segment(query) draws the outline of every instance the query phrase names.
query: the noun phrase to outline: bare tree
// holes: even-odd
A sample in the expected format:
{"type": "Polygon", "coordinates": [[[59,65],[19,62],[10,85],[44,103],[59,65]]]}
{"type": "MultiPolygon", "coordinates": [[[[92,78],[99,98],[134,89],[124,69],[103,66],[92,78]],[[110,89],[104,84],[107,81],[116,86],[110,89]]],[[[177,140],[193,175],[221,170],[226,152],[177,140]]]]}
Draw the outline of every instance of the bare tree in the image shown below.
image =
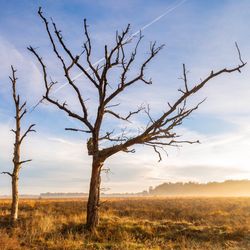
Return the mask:
{"type": "Polygon", "coordinates": [[[26,101],[22,102],[20,99],[20,95],[16,93],[16,84],[17,80],[16,75],[16,71],[13,66],[11,66],[12,74],[9,78],[10,78],[12,85],[12,89],[13,99],[15,106],[15,129],[10,130],[15,134],[14,150],[13,155],[13,169],[11,173],[9,172],[2,172],[2,174],[6,174],[10,176],[12,180],[12,194],[11,217],[11,221],[13,224],[17,221],[18,217],[18,207],[19,201],[18,186],[19,174],[21,167],[23,164],[31,161],[31,159],[25,160],[21,160],[21,145],[27,135],[31,132],[35,132],[34,128],[35,124],[31,124],[28,128],[23,134],[21,131],[21,122],[23,118],[27,113],[26,105],[26,101]]]}
{"type": "Polygon", "coordinates": [[[134,64],[140,43],[143,38],[141,34],[136,38],[137,40],[132,50],[128,44],[133,44],[133,40],[129,36],[130,25],[127,26],[125,30],[120,33],[116,33],[115,45],[109,50],[107,45],[104,46],[104,62],[100,65],[92,62],[92,52],[93,50],[86,19],[84,21],[84,32],[86,40],[83,44],[83,50],[78,54],[74,55],[65,42],[60,31],[52,19],[52,27],[44,16],[40,7],[38,13],[43,22],[55,55],[63,69],[64,75],[69,85],[74,91],[77,97],[81,108],[81,112],[74,112],[65,101],[61,101],[52,96],[53,88],[57,82],[49,78],[46,65],[36,49],[31,46],[28,48],[36,57],[42,69],[45,89],[44,99],[66,113],[68,116],[81,122],[84,128],[66,128],[68,130],[84,132],[90,135],[87,144],[88,154],[92,156],[92,170],[87,207],[87,218],[86,227],[91,231],[95,231],[99,219],[98,212],[100,204],[100,193],[101,173],[105,160],[111,156],[119,152],[136,152],[132,147],[137,144],[142,144],[151,147],[157,154],[161,161],[161,153],[167,146],[177,146],[184,143],[196,143],[199,141],[181,140],[175,129],[175,128],[182,124],[183,120],[199,107],[200,103],[191,108],[187,106],[187,99],[204,87],[207,82],[220,75],[226,73],[239,72],[246,63],[242,61],[240,52],[236,43],[240,61],[238,66],[230,68],[225,68],[218,71],[211,71],[208,76],[192,87],[188,85],[187,72],[183,63],[183,75],[184,89],[179,89],[180,95],[174,103],[169,103],[164,112],[156,119],[153,118],[149,108],[140,107],[124,116],[118,113],[114,109],[119,105],[115,102],[119,96],[129,88],[136,84],[152,84],[152,81],[145,78],[145,69],[151,61],[159,52],[164,46],[157,46],[155,42],[150,44],[149,53],[146,59],[139,66],[134,64]],[[103,124],[108,116],[118,119],[125,122],[129,122],[131,118],[140,113],[145,114],[148,120],[143,128],[138,129],[138,133],[128,134],[125,128],[119,135],[114,134],[114,130],[108,131],[103,131],[103,124]],[[71,75],[73,67],[78,69],[85,77],[96,91],[98,98],[98,102],[96,108],[96,114],[91,114],[94,119],[90,117],[85,97],[80,87],[71,75]],[[111,71],[117,69],[119,72],[119,83],[112,83],[111,71]],[[139,69],[133,76],[130,69],[139,69]],[[100,145],[104,140],[106,143],[106,148],[100,145]]]}

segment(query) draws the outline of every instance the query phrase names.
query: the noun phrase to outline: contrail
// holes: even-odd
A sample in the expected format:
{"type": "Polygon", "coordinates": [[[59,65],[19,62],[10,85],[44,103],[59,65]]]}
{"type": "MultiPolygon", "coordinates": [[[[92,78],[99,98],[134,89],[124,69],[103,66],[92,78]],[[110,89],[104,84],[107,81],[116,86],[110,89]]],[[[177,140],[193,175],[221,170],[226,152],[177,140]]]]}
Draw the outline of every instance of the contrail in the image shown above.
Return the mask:
{"type": "MultiPolygon", "coordinates": [[[[157,17],[153,20],[141,28],[126,39],[125,40],[124,42],[128,42],[127,41],[132,39],[138,34],[142,31],[146,29],[173,11],[185,3],[188,0],[183,0],[181,1],[180,1],[175,5],[173,7],[169,7],[164,13],[157,17]]],[[[51,92],[56,93],[69,84],[70,83],[66,82],[53,91],[51,92]]],[[[44,99],[43,97],[31,110],[30,113],[34,111],[37,106],[41,104],[44,99]]],[[[73,81],[81,77],[81,76],[85,74],[82,72],[73,77],[72,80],[73,81]]],[[[94,66],[105,60],[105,56],[94,63],[93,66],[94,66]]],[[[92,68],[88,67],[86,70],[87,71],[88,71],[92,68]]]]}
{"type": "Polygon", "coordinates": [[[129,37],[127,40],[131,39],[132,38],[142,31],[149,27],[153,24],[161,19],[168,14],[174,10],[179,7],[187,1],[188,0],[183,0],[181,1],[172,7],[170,7],[162,14],[153,20],[149,23],[145,25],[140,29],[129,37]]]}

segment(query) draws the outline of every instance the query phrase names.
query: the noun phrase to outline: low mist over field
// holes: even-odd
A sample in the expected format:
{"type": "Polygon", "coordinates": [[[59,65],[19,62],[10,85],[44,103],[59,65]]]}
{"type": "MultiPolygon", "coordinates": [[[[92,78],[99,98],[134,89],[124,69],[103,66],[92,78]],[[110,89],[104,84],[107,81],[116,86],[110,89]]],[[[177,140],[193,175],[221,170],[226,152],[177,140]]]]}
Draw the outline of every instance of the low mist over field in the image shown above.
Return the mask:
{"type": "Polygon", "coordinates": [[[151,187],[149,190],[149,195],[155,195],[178,196],[210,196],[214,197],[219,196],[250,196],[250,180],[230,180],[223,182],[211,182],[204,184],[195,183],[191,182],[185,183],[164,183],[153,188],[151,187]]]}

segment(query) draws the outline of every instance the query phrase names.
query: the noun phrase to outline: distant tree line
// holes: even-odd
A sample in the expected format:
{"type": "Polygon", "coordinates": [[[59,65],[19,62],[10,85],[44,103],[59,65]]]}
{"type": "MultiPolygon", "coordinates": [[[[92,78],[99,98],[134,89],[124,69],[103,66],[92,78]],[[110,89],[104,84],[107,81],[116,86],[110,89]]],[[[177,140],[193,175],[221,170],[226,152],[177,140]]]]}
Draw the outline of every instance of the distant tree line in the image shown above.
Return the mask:
{"type": "Polygon", "coordinates": [[[173,183],[170,182],[159,185],[154,188],[152,187],[149,188],[149,195],[159,195],[182,196],[250,196],[250,180],[227,180],[223,182],[215,182],[201,183],[189,182],[185,183],[181,182],[173,183]]]}

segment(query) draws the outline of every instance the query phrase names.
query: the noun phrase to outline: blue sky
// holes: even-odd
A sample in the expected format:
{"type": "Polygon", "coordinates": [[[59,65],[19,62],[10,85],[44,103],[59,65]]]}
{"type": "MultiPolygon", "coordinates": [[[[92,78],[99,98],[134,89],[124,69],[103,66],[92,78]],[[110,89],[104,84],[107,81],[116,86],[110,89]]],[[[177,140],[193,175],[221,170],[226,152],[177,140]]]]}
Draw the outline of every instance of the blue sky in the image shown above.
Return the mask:
{"type": "MultiPolygon", "coordinates": [[[[167,44],[147,69],[147,75],[153,79],[153,85],[145,86],[140,84],[121,96],[120,113],[125,114],[132,108],[144,103],[150,105],[155,118],[166,108],[166,103],[175,100],[178,96],[177,90],[182,84],[180,78],[183,62],[190,72],[188,76],[191,85],[208,75],[210,71],[237,65],[238,60],[234,42],[238,42],[245,62],[250,60],[250,35],[248,25],[250,21],[250,2],[246,0],[238,1],[200,1],[196,0],[178,1],[116,1],[112,0],[104,1],[75,0],[71,1],[58,0],[44,1],[8,1],[0,0],[0,66],[0,171],[11,170],[11,162],[13,137],[9,130],[14,126],[13,116],[14,108],[12,103],[10,83],[8,79],[11,63],[17,68],[19,90],[31,108],[40,98],[44,91],[41,70],[35,59],[26,48],[29,44],[37,48],[47,64],[51,76],[61,84],[65,82],[55,57],[54,57],[43,26],[37,14],[38,7],[42,6],[45,17],[52,17],[62,31],[66,42],[74,52],[79,52],[83,39],[83,19],[87,18],[94,48],[93,61],[103,58],[103,45],[112,46],[116,30],[122,30],[129,22],[132,27],[131,34],[150,22],[170,8],[182,3],[179,7],[175,9],[143,31],[144,38],[139,53],[139,61],[145,58],[150,41],[156,40],[158,44],[167,44]]],[[[247,65],[240,74],[223,75],[211,82],[197,95],[190,102],[190,106],[206,97],[206,101],[195,114],[187,120],[179,131],[186,139],[198,139],[203,143],[199,145],[186,145],[179,149],[170,149],[161,163],[157,162],[157,155],[150,149],[142,146],[136,148],[137,154],[119,154],[109,159],[105,165],[111,169],[109,176],[103,175],[103,187],[111,192],[139,191],[166,181],[193,181],[204,182],[213,180],[220,181],[227,179],[250,179],[249,153],[250,145],[250,108],[249,66],[247,65]]],[[[22,169],[20,179],[20,193],[61,192],[87,192],[89,183],[90,167],[90,159],[87,154],[85,145],[86,135],[68,132],[63,129],[77,124],[51,105],[43,104],[28,116],[24,126],[31,122],[37,123],[37,134],[31,134],[24,146],[23,151],[24,158],[30,158],[34,160],[22,169]]],[[[89,98],[90,112],[94,112],[95,94],[84,78],[78,78],[78,83],[89,98]]],[[[77,102],[70,88],[66,87],[54,95],[67,100],[73,109],[78,110],[77,102]]],[[[0,175],[0,194],[10,194],[10,181],[8,176],[0,175]]],[[[113,125],[117,129],[124,125],[107,120],[105,127],[113,125]]],[[[144,120],[135,120],[131,128],[139,125],[144,120]]]]}

